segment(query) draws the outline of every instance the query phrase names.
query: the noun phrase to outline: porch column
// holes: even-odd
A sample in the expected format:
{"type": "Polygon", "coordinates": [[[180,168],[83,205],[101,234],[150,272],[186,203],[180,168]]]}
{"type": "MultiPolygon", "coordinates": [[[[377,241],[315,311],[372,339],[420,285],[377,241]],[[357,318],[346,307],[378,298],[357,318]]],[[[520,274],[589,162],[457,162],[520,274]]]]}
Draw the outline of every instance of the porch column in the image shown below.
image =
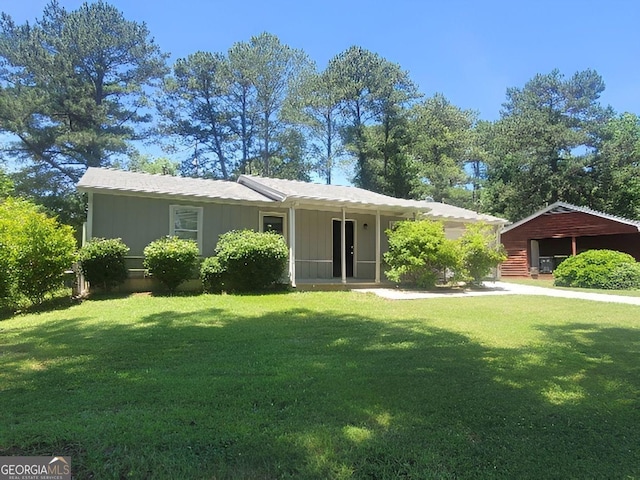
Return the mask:
{"type": "Polygon", "coordinates": [[[295,242],[296,222],[296,211],[294,206],[289,207],[289,273],[292,287],[296,288],[296,246],[295,242]]]}
{"type": "Polygon", "coordinates": [[[577,240],[575,236],[572,236],[572,240],[571,244],[572,250],[572,256],[576,256],[577,252],[577,240]]]}
{"type": "Polygon", "coordinates": [[[341,236],[341,280],[343,284],[347,284],[346,269],[346,210],[343,206],[342,211],[341,236]]]}
{"type": "Polygon", "coordinates": [[[375,245],[375,283],[380,283],[381,265],[381,237],[380,212],[378,209],[376,212],[376,225],[375,232],[376,236],[375,245]]]}
{"type": "Polygon", "coordinates": [[[83,238],[83,245],[89,241],[93,238],[93,192],[88,192],[87,219],[85,224],[86,226],[84,233],[86,238],[83,238]]]}

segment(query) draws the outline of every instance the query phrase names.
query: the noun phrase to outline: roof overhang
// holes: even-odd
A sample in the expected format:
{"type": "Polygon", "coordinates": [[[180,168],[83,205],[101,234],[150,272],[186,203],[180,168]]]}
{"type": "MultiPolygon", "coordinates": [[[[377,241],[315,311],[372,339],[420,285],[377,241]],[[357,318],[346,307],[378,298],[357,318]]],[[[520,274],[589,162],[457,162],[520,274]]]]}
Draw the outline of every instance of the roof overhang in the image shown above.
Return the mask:
{"type": "Polygon", "coordinates": [[[112,195],[142,198],[148,198],[170,200],[178,200],[186,202],[199,203],[224,204],[262,206],[278,206],[276,202],[270,199],[258,200],[253,200],[218,197],[213,197],[205,195],[196,195],[156,192],[134,191],[126,189],[105,188],[95,187],[84,187],[78,186],[77,190],[81,193],[86,193],[112,195]]]}
{"type": "Polygon", "coordinates": [[[559,201],[558,201],[542,209],[527,217],[504,228],[501,233],[506,233],[542,215],[556,211],[558,214],[574,212],[584,213],[619,223],[635,227],[640,233],[640,222],[608,214],[587,208],[588,207],[582,207],[559,201]]]}

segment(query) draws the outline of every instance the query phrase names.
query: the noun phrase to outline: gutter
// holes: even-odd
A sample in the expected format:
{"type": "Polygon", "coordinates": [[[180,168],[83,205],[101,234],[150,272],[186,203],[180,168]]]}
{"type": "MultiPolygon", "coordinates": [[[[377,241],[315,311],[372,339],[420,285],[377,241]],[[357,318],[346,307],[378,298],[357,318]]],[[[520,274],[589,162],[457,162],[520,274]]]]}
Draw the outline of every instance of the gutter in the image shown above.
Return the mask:
{"type": "Polygon", "coordinates": [[[273,200],[281,202],[285,201],[287,199],[287,195],[286,195],[281,192],[256,181],[249,177],[245,175],[239,175],[237,182],[273,200]]]}

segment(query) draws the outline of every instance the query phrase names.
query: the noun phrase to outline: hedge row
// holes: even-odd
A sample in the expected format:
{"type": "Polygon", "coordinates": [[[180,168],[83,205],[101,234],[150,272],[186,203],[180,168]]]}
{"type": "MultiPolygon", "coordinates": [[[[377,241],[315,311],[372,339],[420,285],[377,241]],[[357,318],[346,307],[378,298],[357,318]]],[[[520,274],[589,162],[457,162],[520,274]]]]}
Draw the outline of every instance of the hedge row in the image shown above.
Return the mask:
{"type": "MultiPolygon", "coordinates": [[[[206,258],[201,264],[200,275],[205,291],[218,292],[223,291],[243,292],[264,290],[282,280],[288,260],[288,248],[282,236],[272,232],[260,233],[249,230],[227,232],[220,236],[213,257],[206,258]]],[[[198,263],[199,251],[195,242],[174,237],[165,237],[150,243],[144,250],[144,266],[150,274],[166,287],[170,292],[175,292],[179,285],[192,277],[198,263]]],[[[129,249],[118,239],[94,239],[81,249],[80,262],[83,273],[91,285],[99,285],[107,290],[125,281],[127,272],[124,263],[124,258],[129,249]]]]}

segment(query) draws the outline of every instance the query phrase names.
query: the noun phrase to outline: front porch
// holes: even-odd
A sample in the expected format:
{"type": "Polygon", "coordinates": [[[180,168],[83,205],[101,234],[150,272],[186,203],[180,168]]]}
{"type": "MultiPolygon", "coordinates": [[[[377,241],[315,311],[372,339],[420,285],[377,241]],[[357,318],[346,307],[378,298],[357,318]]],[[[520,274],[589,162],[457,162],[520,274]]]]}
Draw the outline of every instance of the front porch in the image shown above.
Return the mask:
{"type": "Polygon", "coordinates": [[[377,282],[373,279],[347,278],[344,283],[340,277],[333,278],[299,279],[295,285],[295,289],[299,291],[344,291],[356,289],[385,288],[394,288],[396,284],[385,280],[377,282]]]}

